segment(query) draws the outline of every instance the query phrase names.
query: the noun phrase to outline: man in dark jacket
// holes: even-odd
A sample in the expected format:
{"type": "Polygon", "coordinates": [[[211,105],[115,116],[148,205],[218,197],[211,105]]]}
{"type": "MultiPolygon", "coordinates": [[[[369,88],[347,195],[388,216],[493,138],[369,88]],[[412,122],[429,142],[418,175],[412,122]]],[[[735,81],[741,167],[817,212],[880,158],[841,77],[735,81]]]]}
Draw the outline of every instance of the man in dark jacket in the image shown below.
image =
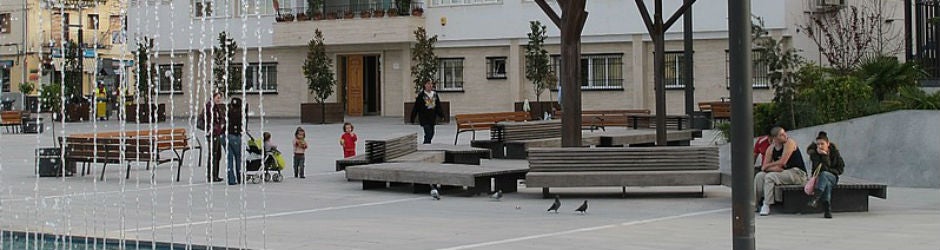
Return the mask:
{"type": "Polygon", "coordinates": [[[444,116],[439,97],[435,91],[433,82],[429,80],[424,85],[424,90],[417,95],[413,109],[411,113],[410,122],[414,123],[416,115],[419,119],[419,124],[423,127],[424,133],[423,144],[430,144],[434,135],[434,127],[438,119],[444,116]]]}

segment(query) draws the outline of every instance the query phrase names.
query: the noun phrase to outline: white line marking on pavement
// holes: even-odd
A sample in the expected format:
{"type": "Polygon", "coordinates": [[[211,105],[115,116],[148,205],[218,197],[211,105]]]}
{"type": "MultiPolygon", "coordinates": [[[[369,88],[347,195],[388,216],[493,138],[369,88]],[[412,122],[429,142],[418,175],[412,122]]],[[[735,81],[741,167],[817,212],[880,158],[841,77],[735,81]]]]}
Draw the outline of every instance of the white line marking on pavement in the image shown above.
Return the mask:
{"type": "Polygon", "coordinates": [[[440,250],[455,250],[477,248],[487,246],[509,243],[535,239],[562,235],[599,230],[623,226],[630,226],[656,222],[676,219],[714,213],[722,212],[732,210],[730,208],[711,210],[689,213],[679,215],[655,218],[643,220],[626,222],[622,223],[575,229],[564,231],[535,235],[520,237],[488,242],[479,243],[439,249],[440,250]]]}
{"type": "MultiPolygon", "coordinates": [[[[172,188],[183,188],[204,185],[208,185],[205,183],[195,183],[197,184],[175,185],[170,185],[160,186],[152,188],[146,188],[127,190],[123,191],[119,190],[108,191],[75,193],[64,195],[58,195],[44,196],[38,198],[40,199],[53,199],[71,197],[79,197],[91,195],[103,195],[114,194],[124,192],[134,192],[156,190],[172,188]]],[[[34,197],[24,197],[22,198],[15,198],[3,199],[2,202],[10,202],[25,201],[29,201],[34,199],[34,197]]]]}
{"type": "MultiPolygon", "coordinates": [[[[222,223],[240,220],[248,220],[264,218],[268,218],[285,216],[301,214],[336,210],[354,208],[382,205],[424,199],[428,199],[425,197],[417,197],[413,198],[401,199],[375,202],[340,206],[303,210],[289,211],[269,214],[250,216],[244,218],[238,217],[223,219],[209,221],[207,220],[189,223],[181,223],[165,225],[153,227],[144,227],[133,229],[124,230],[124,232],[132,232],[158,230],[171,228],[190,225],[200,225],[212,223],[222,223]]],[[[120,233],[120,229],[112,232],[116,233],[120,233]]]]}

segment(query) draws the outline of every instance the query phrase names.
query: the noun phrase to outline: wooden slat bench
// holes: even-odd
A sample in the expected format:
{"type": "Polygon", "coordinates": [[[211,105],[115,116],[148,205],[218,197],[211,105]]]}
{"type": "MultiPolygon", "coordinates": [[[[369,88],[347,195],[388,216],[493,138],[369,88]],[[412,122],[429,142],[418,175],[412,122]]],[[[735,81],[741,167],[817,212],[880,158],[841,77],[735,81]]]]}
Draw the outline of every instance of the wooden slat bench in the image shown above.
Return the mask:
{"type": "Polygon", "coordinates": [[[17,111],[2,111],[0,114],[0,126],[4,127],[8,133],[12,131],[12,133],[16,133],[20,131],[23,125],[23,116],[21,112],[17,111]]]}
{"type": "Polygon", "coordinates": [[[94,138],[72,137],[60,137],[59,140],[65,150],[64,154],[66,161],[80,162],[83,163],[82,176],[91,171],[88,164],[103,163],[101,173],[101,180],[104,180],[104,175],[107,165],[111,163],[127,163],[126,178],[130,178],[130,162],[146,162],[149,170],[149,165],[153,162],[159,163],[169,161],[160,159],[156,150],[152,147],[154,144],[153,139],[144,137],[130,138],[94,138]]]}
{"type": "MultiPolygon", "coordinates": [[[[866,180],[844,176],[840,176],[839,183],[833,190],[831,204],[832,212],[862,212],[869,211],[869,196],[883,199],[887,199],[887,185],[866,180]]],[[[779,211],[785,213],[809,213],[822,212],[822,207],[812,208],[807,205],[811,196],[806,195],[803,190],[803,185],[776,185],[775,196],[776,203],[771,207],[775,211],[779,211]]]]}
{"type": "Polygon", "coordinates": [[[507,112],[485,113],[465,114],[455,115],[456,125],[456,132],[454,145],[456,145],[460,134],[464,132],[472,132],[472,140],[475,140],[475,131],[490,130],[492,126],[498,122],[507,121],[515,121],[517,122],[530,120],[529,114],[526,112],[507,112]]]}
{"type": "Polygon", "coordinates": [[[348,180],[361,180],[363,189],[385,188],[388,184],[413,184],[414,192],[426,192],[430,190],[430,185],[441,185],[463,187],[469,187],[469,194],[473,195],[490,192],[492,180],[495,179],[496,189],[507,193],[517,191],[517,180],[523,178],[527,170],[525,166],[516,167],[488,165],[479,166],[471,165],[449,164],[419,163],[410,162],[406,163],[386,163],[351,166],[346,169],[346,176],[348,180]]]}
{"type": "MultiPolygon", "coordinates": [[[[630,122],[629,117],[633,115],[646,115],[650,114],[650,110],[646,109],[635,109],[631,110],[582,110],[582,129],[593,131],[597,129],[606,130],[606,126],[615,126],[626,127],[630,126],[630,122]]],[[[561,119],[563,115],[563,111],[556,111],[553,117],[557,119],[561,119]]]]}
{"type": "MultiPolygon", "coordinates": [[[[637,115],[631,115],[630,117],[631,127],[634,129],[647,128],[656,128],[656,115],[652,114],[639,114],[637,115]]],[[[690,125],[690,118],[686,115],[666,115],[666,125],[667,129],[671,129],[680,130],[688,129],[690,125]]]]}
{"type": "Polygon", "coordinates": [[[495,124],[491,130],[491,141],[501,142],[496,145],[494,150],[505,150],[505,158],[510,159],[526,159],[526,148],[533,147],[551,147],[560,146],[561,130],[562,125],[561,120],[546,120],[544,121],[520,122],[502,122],[495,124]]]}
{"type": "Polygon", "coordinates": [[[676,147],[602,148],[530,148],[528,158],[530,170],[526,177],[526,186],[531,187],[542,187],[543,197],[551,197],[549,187],[581,187],[614,186],[624,187],[629,186],[683,186],[694,185],[703,186],[702,193],[704,197],[704,185],[716,185],[721,184],[719,169],[718,147],[695,147],[680,146],[676,147]]]}
{"type": "Polygon", "coordinates": [[[191,136],[187,132],[185,128],[168,128],[166,129],[142,130],[120,131],[107,131],[95,133],[82,133],[69,135],[68,138],[75,138],[92,139],[96,138],[101,139],[110,138],[108,139],[123,138],[127,139],[146,138],[152,139],[159,158],[159,153],[165,151],[170,151],[174,153],[175,157],[167,161],[176,161],[178,166],[177,177],[177,181],[180,181],[180,176],[182,164],[186,154],[190,150],[199,150],[197,166],[201,166],[202,158],[202,144],[196,139],[196,145],[190,145],[191,136]]]}
{"type": "Polygon", "coordinates": [[[371,139],[365,141],[366,150],[364,154],[358,155],[354,157],[337,160],[335,162],[335,171],[342,171],[351,166],[387,162],[393,159],[411,154],[417,152],[417,133],[402,134],[392,135],[383,139],[371,139]]]}
{"type": "MultiPolygon", "coordinates": [[[[653,146],[656,142],[656,134],[645,132],[640,134],[641,130],[624,130],[622,131],[604,131],[606,132],[592,135],[598,137],[598,144],[593,144],[602,147],[635,146],[653,146]]],[[[696,134],[702,132],[699,130],[685,130],[675,131],[671,130],[666,132],[668,146],[688,146],[695,137],[696,134]]],[[[587,136],[581,136],[584,138],[587,136]]]]}

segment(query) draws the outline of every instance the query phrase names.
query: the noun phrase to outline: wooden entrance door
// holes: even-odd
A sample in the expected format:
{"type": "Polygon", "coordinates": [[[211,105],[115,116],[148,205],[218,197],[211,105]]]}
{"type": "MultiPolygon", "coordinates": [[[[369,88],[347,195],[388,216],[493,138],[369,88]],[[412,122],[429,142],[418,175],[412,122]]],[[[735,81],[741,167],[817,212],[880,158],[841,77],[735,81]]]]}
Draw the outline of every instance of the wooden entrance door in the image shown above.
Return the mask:
{"type": "Polygon", "coordinates": [[[363,73],[364,67],[363,60],[363,56],[359,55],[355,55],[353,56],[347,56],[347,62],[346,71],[347,115],[354,116],[362,116],[363,114],[364,99],[363,92],[363,73]]]}

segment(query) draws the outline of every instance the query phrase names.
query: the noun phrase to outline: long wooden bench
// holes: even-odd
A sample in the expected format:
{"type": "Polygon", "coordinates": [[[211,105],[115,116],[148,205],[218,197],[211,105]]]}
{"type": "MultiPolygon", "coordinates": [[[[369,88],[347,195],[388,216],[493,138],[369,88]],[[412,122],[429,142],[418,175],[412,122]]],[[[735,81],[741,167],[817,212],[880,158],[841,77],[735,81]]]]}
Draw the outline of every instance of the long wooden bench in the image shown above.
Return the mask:
{"type": "Polygon", "coordinates": [[[393,162],[423,162],[480,165],[481,159],[488,159],[493,158],[489,149],[464,146],[433,144],[427,144],[417,145],[417,133],[393,136],[387,139],[373,140],[367,140],[367,149],[365,153],[354,157],[336,160],[335,167],[336,171],[344,171],[348,166],[364,165],[372,163],[393,162]],[[375,153],[377,157],[369,157],[375,153]],[[388,151],[394,152],[389,156],[388,151]],[[383,158],[377,155],[385,155],[383,158]]]}
{"type": "Polygon", "coordinates": [[[492,126],[498,122],[509,121],[526,121],[530,119],[529,114],[526,112],[507,112],[485,113],[465,114],[455,115],[456,125],[456,132],[454,145],[456,145],[460,134],[464,132],[472,132],[472,140],[475,140],[475,131],[481,131],[490,130],[492,126]]]}
{"type": "Polygon", "coordinates": [[[506,193],[517,191],[517,180],[523,178],[527,170],[526,166],[509,166],[489,165],[477,166],[473,165],[451,164],[417,163],[410,162],[408,163],[385,163],[351,166],[346,169],[346,176],[348,180],[362,181],[363,190],[380,188],[384,188],[388,185],[405,184],[412,184],[416,193],[430,191],[430,185],[440,185],[462,187],[468,187],[471,195],[490,192],[494,178],[496,189],[506,193]]]}
{"type": "MultiPolygon", "coordinates": [[[[637,115],[632,115],[629,117],[632,129],[651,128],[657,128],[656,119],[656,115],[652,114],[639,114],[637,115]]],[[[665,117],[667,129],[683,130],[688,129],[691,125],[690,118],[686,115],[666,115],[665,117]]]]}
{"type": "MultiPolygon", "coordinates": [[[[615,126],[626,127],[630,126],[630,117],[634,115],[646,115],[650,114],[650,110],[646,109],[634,109],[630,110],[582,110],[582,129],[593,131],[598,129],[606,131],[606,126],[615,126]]],[[[561,119],[563,115],[563,111],[555,111],[553,118],[561,119]]]]}
{"type": "MultiPolygon", "coordinates": [[[[869,196],[883,199],[887,199],[887,185],[853,177],[841,176],[838,183],[833,190],[831,204],[832,212],[860,212],[869,211],[869,196]]],[[[822,212],[822,207],[812,208],[807,205],[810,197],[804,193],[803,185],[776,185],[775,199],[776,203],[772,206],[772,210],[787,213],[811,213],[822,212]]]]}
{"type": "Polygon", "coordinates": [[[0,114],[0,126],[4,127],[8,133],[11,132],[16,133],[21,130],[23,123],[23,116],[21,112],[17,111],[2,111],[0,114]]]}
{"type": "Polygon", "coordinates": [[[531,187],[542,187],[543,197],[550,197],[550,187],[582,187],[615,186],[623,187],[624,193],[627,186],[684,186],[695,185],[702,186],[702,193],[704,197],[704,185],[721,185],[717,147],[705,147],[672,146],[668,147],[582,148],[530,148],[528,157],[530,170],[526,176],[526,186],[531,187]]]}
{"type": "MultiPolygon", "coordinates": [[[[131,139],[146,138],[151,139],[158,158],[160,152],[167,151],[174,152],[175,158],[169,159],[165,161],[176,161],[178,166],[177,177],[177,181],[180,181],[181,167],[186,154],[190,150],[199,150],[197,166],[201,166],[202,158],[202,144],[196,139],[196,145],[190,145],[191,136],[187,132],[185,128],[168,128],[166,129],[140,130],[122,131],[109,131],[94,133],[87,133],[71,134],[66,138],[71,138],[91,140],[98,139],[116,139],[125,138],[125,140],[131,139]]],[[[149,164],[147,168],[149,171],[149,164]]]]}
{"type": "Polygon", "coordinates": [[[505,158],[512,159],[525,159],[527,154],[526,149],[530,147],[551,147],[560,146],[561,130],[562,125],[560,120],[546,120],[544,121],[520,122],[502,122],[495,124],[491,130],[491,141],[498,142],[490,150],[499,151],[505,150],[505,158]]]}
{"type": "Polygon", "coordinates": [[[144,137],[128,138],[95,138],[73,137],[60,137],[59,141],[63,145],[65,158],[66,161],[80,162],[83,164],[82,171],[82,175],[89,173],[91,168],[88,164],[103,163],[100,180],[104,180],[104,174],[108,164],[116,164],[127,163],[126,178],[130,178],[130,162],[146,162],[148,170],[151,163],[155,162],[158,164],[167,161],[159,158],[159,153],[153,148],[154,143],[153,139],[144,137]]]}

